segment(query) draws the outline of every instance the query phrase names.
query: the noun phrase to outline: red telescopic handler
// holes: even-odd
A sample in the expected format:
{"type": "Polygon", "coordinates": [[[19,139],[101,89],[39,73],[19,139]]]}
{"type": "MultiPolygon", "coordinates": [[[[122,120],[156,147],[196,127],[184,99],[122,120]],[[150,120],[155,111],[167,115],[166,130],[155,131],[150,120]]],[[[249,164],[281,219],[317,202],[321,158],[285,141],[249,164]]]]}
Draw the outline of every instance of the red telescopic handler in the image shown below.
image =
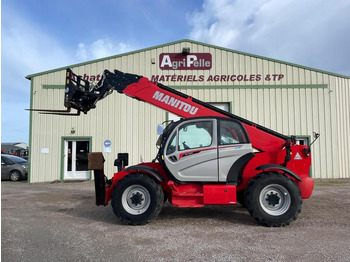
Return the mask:
{"type": "MultiPolygon", "coordinates": [[[[157,217],[166,201],[176,207],[202,207],[208,205],[243,205],[257,222],[265,226],[279,227],[288,225],[297,218],[302,208],[302,200],[310,197],[314,187],[314,180],[308,176],[311,163],[311,152],[309,146],[296,144],[296,138],[287,136],[220,109],[161,84],[149,81],[146,77],[116,71],[112,72],[105,70],[100,81],[94,86],[74,73],[68,68],[66,72],[65,93],[65,110],[34,110],[45,114],[68,115],[79,115],[95,108],[98,101],[115,91],[141,101],[149,103],[181,117],[179,121],[167,121],[157,127],[159,136],[157,143],[158,152],[153,161],[128,166],[128,153],[120,153],[114,163],[118,170],[110,180],[106,177],[103,170],[104,161],[102,153],[89,153],[89,169],[94,171],[96,199],[96,204],[106,206],[110,201],[115,214],[122,223],[133,225],[143,225],[157,217]]],[[[314,132],[315,140],[320,136],[314,132]]]]}

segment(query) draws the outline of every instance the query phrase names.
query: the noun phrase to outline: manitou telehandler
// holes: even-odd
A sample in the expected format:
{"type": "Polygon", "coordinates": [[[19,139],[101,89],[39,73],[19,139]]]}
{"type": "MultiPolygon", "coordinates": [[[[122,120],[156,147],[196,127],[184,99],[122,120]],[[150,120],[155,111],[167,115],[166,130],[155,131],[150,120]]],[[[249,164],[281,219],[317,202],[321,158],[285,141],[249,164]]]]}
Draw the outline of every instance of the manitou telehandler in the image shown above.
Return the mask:
{"type": "Polygon", "coordinates": [[[113,72],[105,70],[101,80],[94,86],[71,71],[67,68],[65,87],[65,111],[45,110],[41,113],[71,115],[71,109],[77,109],[77,116],[81,112],[86,113],[95,107],[97,102],[113,92],[113,90],[141,101],[146,102],[182,117],[178,122],[169,122],[164,130],[160,129],[160,135],[156,144],[159,149],[154,161],[128,167],[128,153],[119,153],[115,163],[119,171],[109,180],[103,173],[103,153],[90,153],[89,158],[89,168],[95,170],[96,205],[107,205],[110,200],[114,213],[124,224],[143,225],[155,218],[160,212],[166,199],[175,207],[202,207],[206,205],[235,205],[239,203],[247,207],[250,214],[261,224],[267,226],[284,226],[297,219],[302,207],[302,200],[310,197],[314,187],[314,180],[308,176],[311,163],[310,147],[304,145],[297,145],[295,137],[289,137],[198,100],[161,84],[152,82],[144,77],[132,74],[123,73],[117,70],[113,72]]]}

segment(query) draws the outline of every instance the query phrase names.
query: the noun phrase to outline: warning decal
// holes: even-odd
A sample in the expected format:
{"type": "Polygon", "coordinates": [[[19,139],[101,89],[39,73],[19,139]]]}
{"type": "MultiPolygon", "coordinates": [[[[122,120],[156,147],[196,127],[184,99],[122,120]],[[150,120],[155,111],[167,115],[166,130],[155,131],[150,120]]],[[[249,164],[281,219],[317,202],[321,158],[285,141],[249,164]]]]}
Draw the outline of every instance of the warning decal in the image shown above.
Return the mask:
{"type": "Polygon", "coordinates": [[[300,152],[297,152],[294,158],[294,160],[302,160],[302,158],[299,153],[300,152]]]}

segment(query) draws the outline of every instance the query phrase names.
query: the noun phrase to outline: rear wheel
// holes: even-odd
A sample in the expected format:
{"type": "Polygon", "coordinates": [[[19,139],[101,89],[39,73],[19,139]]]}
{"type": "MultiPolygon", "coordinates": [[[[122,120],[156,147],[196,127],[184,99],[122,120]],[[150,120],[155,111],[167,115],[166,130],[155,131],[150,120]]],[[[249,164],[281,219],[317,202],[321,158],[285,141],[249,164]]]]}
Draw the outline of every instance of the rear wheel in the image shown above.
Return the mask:
{"type": "Polygon", "coordinates": [[[143,174],[131,174],[121,179],[117,184],[112,195],[112,207],[115,214],[119,219],[121,221],[126,224],[137,225],[142,225],[146,224],[154,218],[160,213],[163,203],[164,196],[161,186],[148,176],[143,174]]]}
{"type": "Polygon", "coordinates": [[[262,173],[253,178],[248,184],[246,192],[246,205],[250,214],[261,224],[269,227],[274,226],[279,227],[288,225],[293,221],[297,219],[298,215],[301,211],[302,205],[302,200],[300,191],[298,187],[289,177],[280,174],[269,172],[271,173],[262,173]]]}

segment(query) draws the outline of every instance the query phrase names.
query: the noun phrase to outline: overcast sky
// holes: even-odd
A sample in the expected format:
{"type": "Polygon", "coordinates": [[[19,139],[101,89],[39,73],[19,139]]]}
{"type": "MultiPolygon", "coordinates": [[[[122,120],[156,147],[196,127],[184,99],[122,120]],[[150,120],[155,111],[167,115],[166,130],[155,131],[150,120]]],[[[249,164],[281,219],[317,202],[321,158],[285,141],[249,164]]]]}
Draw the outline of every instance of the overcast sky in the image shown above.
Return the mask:
{"type": "Polygon", "coordinates": [[[350,75],[350,18],[350,0],[331,1],[317,0],[203,0],[102,0],[98,1],[80,0],[63,0],[57,1],[35,0],[3,0],[1,6],[1,142],[29,142],[29,113],[23,110],[29,108],[30,92],[30,82],[25,76],[43,71],[161,44],[186,38],[254,54],[273,58],[345,75],[350,75]]]}

